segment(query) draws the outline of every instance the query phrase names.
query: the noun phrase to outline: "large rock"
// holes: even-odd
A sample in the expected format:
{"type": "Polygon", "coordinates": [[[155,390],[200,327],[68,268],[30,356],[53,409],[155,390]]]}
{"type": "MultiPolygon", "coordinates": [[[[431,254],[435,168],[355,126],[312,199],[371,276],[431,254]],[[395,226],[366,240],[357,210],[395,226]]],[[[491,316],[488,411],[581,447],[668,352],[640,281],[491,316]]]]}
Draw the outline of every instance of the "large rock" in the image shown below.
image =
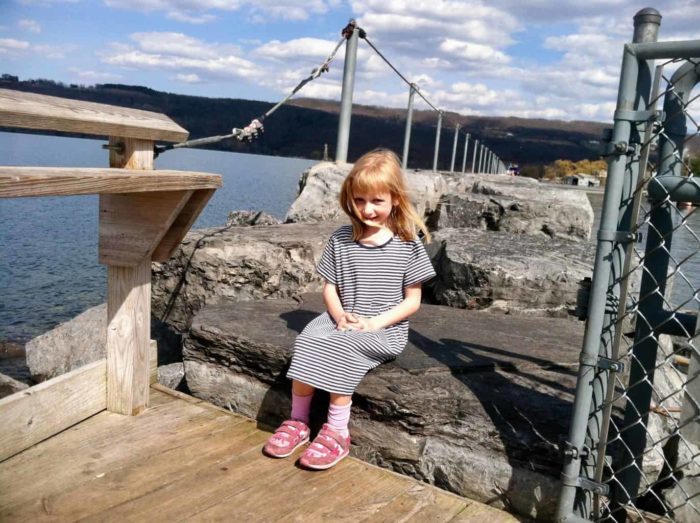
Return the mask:
{"type": "MultiPolygon", "coordinates": [[[[353,455],[479,500],[543,520],[553,517],[561,467],[556,443],[567,434],[583,324],[550,318],[510,317],[491,313],[424,305],[411,320],[410,344],[396,361],[381,366],[368,374],[354,394],[352,423],[353,455]]],[[[295,336],[323,307],[320,295],[303,295],[298,303],[292,300],[272,300],[245,302],[223,302],[203,308],[195,318],[183,351],[187,384],[195,395],[273,426],[289,415],[289,382],[284,376],[295,336]]],[[[314,419],[317,426],[325,414],[324,394],[314,398],[314,419]]]]}
{"type": "Polygon", "coordinates": [[[29,387],[29,385],[21,382],[7,375],[0,373],[0,398],[8,396],[25,389],[29,387]]]}
{"type": "Polygon", "coordinates": [[[58,376],[97,360],[105,357],[107,305],[102,304],[85,311],[76,317],[29,341],[25,346],[27,361],[33,380],[39,382],[58,376]]]}
{"type": "Polygon", "coordinates": [[[188,330],[193,314],[206,304],[224,298],[244,301],[253,299],[289,297],[300,292],[320,290],[323,281],[316,273],[315,268],[327,240],[340,223],[325,223],[313,224],[291,224],[250,227],[246,226],[203,229],[190,232],[170,260],[164,263],[154,263],[152,273],[153,315],[182,331],[188,330]]]}
{"type": "Polygon", "coordinates": [[[590,237],[594,216],[590,201],[584,192],[554,188],[540,184],[535,187],[519,186],[503,183],[496,183],[488,179],[476,181],[472,187],[472,192],[487,195],[502,208],[497,229],[517,233],[534,234],[541,233],[552,237],[556,236],[587,241],[590,237]]]}
{"type": "MultiPolygon", "coordinates": [[[[436,210],[428,215],[428,224],[431,229],[456,228],[466,227],[531,235],[541,235],[581,241],[586,241],[590,238],[593,216],[590,204],[584,193],[568,193],[562,190],[557,192],[566,195],[565,201],[549,201],[545,198],[528,199],[529,193],[520,189],[504,195],[499,194],[474,192],[460,195],[450,194],[442,197],[436,210]]],[[[488,184],[477,183],[474,187],[483,190],[488,184]]],[[[493,187],[494,183],[487,186],[493,187]]]]}
{"type": "MultiPolygon", "coordinates": [[[[76,317],[29,341],[25,346],[27,363],[33,381],[40,382],[60,375],[90,363],[106,357],[107,321],[107,304],[102,304],[86,310],[76,317]]],[[[152,318],[151,325],[151,338],[157,341],[158,349],[158,366],[181,361],[181,335],[170,328],[164,323],[152,318]]]]}
{"type": "MultiPolygon", "coordinates": [[[[285,221],[290,222],[316,222],[331,221],[346,218],[339,205],[338,196],[343,181],[352,168],[352,164],[337,164],[329,162],[322,162],[305,171],[300,179],[298,196],[289,209],[286,216],[285,221]]],[[[447,190],[447,185],[443,177],[439,174],[427,171],[406,171],[405,178],[410,190],[413,202],[420,215],[434,210],[437,206],[438,200],[447,190]]]]}
{"type": "Polygon", "coordinates": [[[426,247],[438,275],[425,287],[434,302],[455,307],[481,309],[493,307],[514,312],[521,312],[563,315],[575,305],[579,281],[592,273],[593,253],[588,244],[559,239],[551,239],[544,236],[523,236],[510,233],[463,228],[459,229],[444,229],[434,234],[433,242],[426,247]]]}

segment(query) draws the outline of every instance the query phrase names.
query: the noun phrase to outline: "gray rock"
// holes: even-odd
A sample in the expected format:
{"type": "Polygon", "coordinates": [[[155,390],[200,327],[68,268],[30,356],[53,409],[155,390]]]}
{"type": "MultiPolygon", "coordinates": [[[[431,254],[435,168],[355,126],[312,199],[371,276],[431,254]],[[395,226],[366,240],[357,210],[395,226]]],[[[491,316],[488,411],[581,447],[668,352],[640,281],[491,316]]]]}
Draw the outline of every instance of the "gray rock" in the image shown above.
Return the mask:
{"type": "Polygon", "coordinates": [[[244,226],[267,225],[273,225],[281,223],[281,221],[269,214],[262,211],[255,211],[239,210],[229,212],[227,219],[226,226],[244,226]]]}
{"type": "MultiPolygon", "coordinates": [[[[426,305],[411,319],[410,344],[397,360],[379,367],[368,374],[354,394],[351,427],[355,456],[497,506],[507,506],[521,514],[542,519],[553,517],[561,467],[557,446],[559,439],[567,434],[583,324],[551,318],[506,317],[501,314],[426,305]]],[[[194,395],[254,418],[268,425],[276,425],[289,414],[289,384],[285,373],[295,335],[324,307],[320,295],[304,294],[300,303],[290,300],[224,302],[204,307],[196,316],[183,351],[187,383],[194,395]]],[[[317,393],[313,404],[314,425],[324,421],[327,397],[317,393]]]]}
{"type": "Polygon", "coordinates": [[[13,378],[4,374],[0,373],[0,398],[8,396],[25,389],[29,387],[29,385],[16,380],[13,378]]]}
{"type": "Polygon", "coordinates": [[[340,223],[327,222],[316,224],[289,224],[268,226],[211,228],[193,231],[188,234],[171,259],[164,263],[154,263],[152,273],[152,312],[154,316],[184,332],[188,329],[193,314],[206,304],[224,298],[244,301],[253,299],[289,297],[299,292],[320,290],[322,283],[315,268],[327,240],[340,223]]]}
{"type": "Polygon", "coordinates": [[[594,216],[590,202],[585,192],[556,189],[541,184],[535,187],[516,186],[502,183],[495,183],[489,180],[483,180],[475,183],[472,188],[472,192],[491,196],[491,200],[499,204],[502,213],[498,222],[498,230],[502,230],[517,233],[533,234],[542,233],[552,237],[562,237],[587,241],[590,237],[594,216]]]}
{"type": "Polygon", "coordinates": [[[514,312],[565,315],[575,304],[579,281],[592,274],[593,254],[588,244],[559,239],[550,239],[540,236],[525,236],[502,232],[464,229],[444,229],[434,234],[433,242],[426,247],[438,275],[426,287],[426,291],[436,303],[457,307],[475,309],[495,308],[514,312]]]}
{"type": "MultiPolygon", "coordinates": [[[[106,344],[107,304],[101,304],[85,311],[76,317],[29,341],[26,345],[27,364],[33,381],[40,382],[63,374],[92,362],[106,357],[106,344]]],[[[151,338],[158,342],[158,366],[181,360],[181,335],[163,323],[151,318],[151,338]]]]}
{"type": "Polygon", "coordinates": [[[173,390],[181,390],[185,383],[185,374],[183,361],[160,366],[159,366],[157,371],[158,381],[161,384],[173,390]]]}
{"type": "MultiPolygon", "coordinates": [[[[343,181],[352,168],[352,164],[337,164],[329,162],[322,162],[312,167],[302,175],[299,185],[299,192],[298,196],[289,209],[285,218],[285,222],[302,222],[317,223],[332,220],[347,219],[339,206],[338,197],[343,181]]],[[[405,177],[415,206],[420,215],[435,209],[439,199],[447,191],[447,184],[441,175],[427,171],[407,171],[405,177]]]]}
{"type": "Polygon", "coordinates": [[[43,381],[63,374],[69,371],[105,357],[107,305],[102,304],[85,311],[76,317],[29,341],[26,346],[27,363],[34,381],[43,381]]]}
{"type": "Polygon", "coordinates": [[[700,476],[692,476],[681,479],[673,488],[668,489],[663,492],[665,505],[673,510],[673,521],[677,523],[697,523],[700,519],[700,476]]]}
{"type": "Polygon", "coordinates": [[[517,234],[532,234],[583,241],[587,241],[590,237],[594,216],[589,200],[584,192],[561,190],[535,183],[526,183],[508,176],[497,176],[473,175],[460,180],[447,182],[452,191],[441,198],[437,207],[428,217],[429,226],[435,230],[451,227],[457,228],[466,227],[509,232],[517,234]]]}

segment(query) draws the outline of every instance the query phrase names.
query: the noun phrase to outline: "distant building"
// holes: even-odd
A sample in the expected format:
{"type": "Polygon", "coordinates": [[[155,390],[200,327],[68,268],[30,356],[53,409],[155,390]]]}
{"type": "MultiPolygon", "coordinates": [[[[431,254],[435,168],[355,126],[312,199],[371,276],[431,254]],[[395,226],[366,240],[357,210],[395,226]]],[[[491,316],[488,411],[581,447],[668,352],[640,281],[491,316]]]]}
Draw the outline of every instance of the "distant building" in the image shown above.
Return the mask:
{"type": "Polygon", "coordinates": [[[589,187],[598,187],[601,185],[598,177],[591,175],[582,173],[578,173],[578,174],[567,176],[563,178],[563,183],[570,185],[589,187]]]}

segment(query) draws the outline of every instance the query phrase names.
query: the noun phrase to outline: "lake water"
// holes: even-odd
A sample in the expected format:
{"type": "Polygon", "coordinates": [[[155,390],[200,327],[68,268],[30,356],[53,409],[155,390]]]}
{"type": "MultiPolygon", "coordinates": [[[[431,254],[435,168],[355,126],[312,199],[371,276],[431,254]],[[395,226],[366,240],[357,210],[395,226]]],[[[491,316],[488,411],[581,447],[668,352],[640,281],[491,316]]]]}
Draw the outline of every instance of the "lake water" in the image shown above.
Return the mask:
{"type": "MultiPolygon", "coordinates": [[[[106,269],[97,263],[98,196],[0,199],[0,340],[25,341],[105,300],[106,269]]],[[[155,167],[218,173],[223,176],[224,187],[217,191],[194,225],[198,228],[225,224],[228,211],[242,209],[263,210],[279,218],[283,217],[296,195],[299,175],[315,161],[210,151],[184,149],[167,152],[157,159],[155,167]]],[[[0,165],[14,165],[106,167],[107,153],[100,147],[103,141],[0,132],[0,165]]],[[[695,212],[688,218],[688,227],[680,231],[674,239],[674,258],[684,259],[683,272],[688,281],[678,278],[674,284],[673,305],[692,300],[696,288],[700,288],[700,212],[695,212]]],[[[596,215],[595,232],[598,228],[602,193],[588,193],[596,215]]]]}
{"type": "MultiPolygon", "coordinates": [[[[0,199],[0,340],[25,341],[76,315],[86,309],[105,301],[106,268],[97,263],[98,196],[85,196],[0,199]]],[[[282,219],[295,197],[301,173],[316,162],[307,160],[190,149],[167,151],[156,160],[156,168],[217,173],[223,175],[223,187],[217,191],[194,225],[199,228],[225,224],[229,211],[243,209],[262,210],[282,219]]],[[[0,132],[0,164],[70,167],[107,167],[107,152],[100,147],[106,141],[0,132]]]]}

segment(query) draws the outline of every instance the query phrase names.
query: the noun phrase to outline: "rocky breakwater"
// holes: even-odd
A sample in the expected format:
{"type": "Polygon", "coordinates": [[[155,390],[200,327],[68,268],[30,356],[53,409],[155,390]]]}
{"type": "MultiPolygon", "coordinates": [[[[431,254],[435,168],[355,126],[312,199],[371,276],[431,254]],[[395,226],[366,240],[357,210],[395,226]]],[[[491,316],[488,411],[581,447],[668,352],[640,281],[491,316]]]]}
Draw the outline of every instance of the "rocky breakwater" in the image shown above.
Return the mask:
{"type": "MultiPolygon", "coordinates": [[[[445,203],[449,197],[495,199],[512,211],[521,184],[525,187],[519,208],[537,209],[540,185],[499,176],[456,177],[412,170],[406,174],[418,209],[438,221],[430,251],[439,276],[425,291],[426,300],[455,307],[425,305],[413,322],[409,349],[396,362],[373,371],[359,388],[353,411],[354,455],[429,481],[458,493],[540,519],[551,518],[560,471],[555,443],[566,434],[582,325],[574,320],[545,317],[573,305],[575,281],[585,274],[588,247],[571,239],[575,233],[548,234],[556,219],[546,217],[546,209],[532,211],[552,226],[538,225],[532,233],[488,224],[483,206],[464,210],[460,222],[445,203]],[[505,194],[483,194],[484,187],[497,188],[505,194]],[[529,311],[532,316],[506,315],[501,312],[529,311]]],[[[282,375],[295,334],[320,310],[320,301],[300,295],[320,290],[322,282],[314,270],[327,239],[340,222],[336,193],[350,166],[319,164],[303,175],[299,196],[288,212],[285,224],[272,224],[256,214],[236,213],[226,226],[190,232],[170,261],[153,265],[153,317],[184,334],[184,377],[193,394],[273,425],[289,411],[289,385],[282,375]]],[[[576,203],[584,214],[591,206],[583,200],[576,203]]]]}
{"type": "MultiPolygon", "coordinates": [[[[561,468],[557,444],[567,432],[583,328],[582,323],[542,317],[514,316],[425,304],[411,320],[410,342],[396,361],[378,367],[366,376],[354,395],[351,423],[354,456],[437,485],[450,491],[536,519],[549,520],[554,517],[561,468]]],[[[320,294],[304,294],[295,299],[242,302],[223,301],[203,308],[195,317],[184,348],[185,370],[189,387],[196,396],[274,426],[290,415],[290,385],[285,375],[296,334],[324,308],[320,294]]],[[[328,400],[327,395],[316,394],[312,408],[316,429],[323,420],[328,400]]]]}

